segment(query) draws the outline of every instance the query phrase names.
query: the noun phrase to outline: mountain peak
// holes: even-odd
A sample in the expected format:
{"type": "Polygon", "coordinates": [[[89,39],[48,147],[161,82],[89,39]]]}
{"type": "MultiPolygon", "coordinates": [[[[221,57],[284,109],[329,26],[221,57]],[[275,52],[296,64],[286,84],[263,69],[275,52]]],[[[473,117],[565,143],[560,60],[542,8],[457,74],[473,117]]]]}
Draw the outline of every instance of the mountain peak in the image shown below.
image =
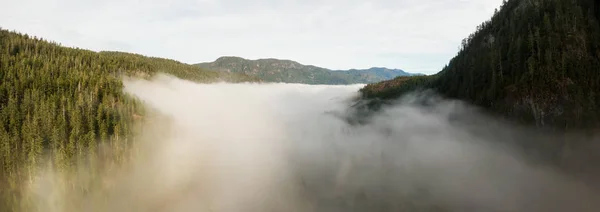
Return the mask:
{"type": "Polygon", "coordinates": [[[245,58],[234,56],[222,56],[218,58],[214,61],[216,62],[229,61],[235,60],[234,61],[245,60],[247,59],[243,59],[245,58]]]}
{"type": "Polygon", "coordinates": [[[234,56],[223,56],[212,62],[196,64],[206,69],[227,72],[242,73],[258,77],[265,81],[272,82],[300,83],[313,84],[343,84],[372,83],[392,79],[398,76],[408,76],[413,75],[398,69],[390,69],[382,67],[375,67],[368,69],[332,70],[310,65],[304,65],[295,61],[284,59],[268,58],[252,60],[234,56]]]}

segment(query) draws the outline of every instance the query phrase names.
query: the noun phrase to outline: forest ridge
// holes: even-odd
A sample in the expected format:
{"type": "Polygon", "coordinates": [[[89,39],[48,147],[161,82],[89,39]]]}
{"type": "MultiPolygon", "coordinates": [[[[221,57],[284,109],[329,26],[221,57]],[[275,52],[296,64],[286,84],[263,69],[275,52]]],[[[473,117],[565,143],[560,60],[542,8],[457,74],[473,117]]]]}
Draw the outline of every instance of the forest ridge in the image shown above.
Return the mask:
{"type": "Polygon", "coordinates": [[[432,89],[446,97],[464,100],[516,121],[563,130],[600,127],[600,23],[600,3],[592,0],[511,0],[504,3],[491,19],[478,26],[476,31],[463,40],[461,49],[442,71],[432,76],[402,77],[389,81],[369,85],[361,90],[365,98],[393,99],[413,90],[432,89]]]}

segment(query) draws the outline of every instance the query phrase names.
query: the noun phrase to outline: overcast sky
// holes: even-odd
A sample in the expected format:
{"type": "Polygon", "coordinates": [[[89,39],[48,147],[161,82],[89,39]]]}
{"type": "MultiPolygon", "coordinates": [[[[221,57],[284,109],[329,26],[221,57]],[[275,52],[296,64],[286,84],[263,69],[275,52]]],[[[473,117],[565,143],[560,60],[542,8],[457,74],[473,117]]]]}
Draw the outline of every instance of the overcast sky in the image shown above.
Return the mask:
{"type": "Polygon", "coordinates": [[[400,68],[410,72],[436,73],[456,54],[462,39],[474,31],[477,25],[490,18],[495,8],[499,7],[502,0],[284,0],[104,0],[0,0],[0,27],[42,37],[65,45],[95,50],[116,50],[174,59],[188,63],[194,63],[212,61],[221,56],[238,56],[251,59],[266,58],[290,59],[302,63],[333,69],[365,68],[374,67],[400,68]]]}

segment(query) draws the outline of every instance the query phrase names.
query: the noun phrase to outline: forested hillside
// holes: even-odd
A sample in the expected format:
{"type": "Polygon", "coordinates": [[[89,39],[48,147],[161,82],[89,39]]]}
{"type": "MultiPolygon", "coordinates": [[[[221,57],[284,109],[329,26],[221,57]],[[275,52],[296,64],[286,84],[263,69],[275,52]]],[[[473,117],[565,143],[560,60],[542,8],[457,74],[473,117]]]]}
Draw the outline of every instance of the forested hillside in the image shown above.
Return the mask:
{"type": "Polygon", "coordinates": [[[461,49],[442,71],[433,76],[423,77],[402,77],[389,81],[366,86],[362,91],[364,97],[387,99],[396,98],[407,92],[417,89],[433,89],[446,97],[462,99],[518,121],[561,129],[596,127],[600,126],[600,8],[600,3],[593,0],[509,0],[504,3],[491,19],[478,26],[476,32],[463,40],[461,49]]]}
{"type": "Polygon", "coordinates": [[[287,60],[269,59],[249,60],[238,57],[221,57],[213,62],[196,64],[201,67],[210,70],[233,73],[242,73],[259,78],[265,81],[270,82],[300,83],[307,84],[349,84],[372,83],[392,79],[398,76],[410,76],[411,74],[399,69],[376,68],[364,69],[338,70],[334,70],[308,65],[304,65],[294,61],[287,60]]]}
{"type": "Polygon", "coordinates": [[[245,75],[207,71],[194,66],[167,59],[145,57],[140,55],[115,52],[96,52],[80,49],[68,48],[37,38],[0,29],[0,211],[26,210],[27,205],[21,192],[41,166],[51,165],[59,170],[66,171],[71,170],[77,163],[88,163],[92,168],[95,158],[111,158],[116,165],[124,156],[124,149],[133,142],[131,138],[133,120],[143,116],[143,111],[136,102],[122,93],[122,76],[148,77],[160,72],[199,82],[208,82],[220,80],[231,81],[242,81],[255,80],[245,75]],[[107,147],[109,151],[101,151],[100,146],[107,147]],[[112,156],[102,157],[109,152],[112,156]]]}

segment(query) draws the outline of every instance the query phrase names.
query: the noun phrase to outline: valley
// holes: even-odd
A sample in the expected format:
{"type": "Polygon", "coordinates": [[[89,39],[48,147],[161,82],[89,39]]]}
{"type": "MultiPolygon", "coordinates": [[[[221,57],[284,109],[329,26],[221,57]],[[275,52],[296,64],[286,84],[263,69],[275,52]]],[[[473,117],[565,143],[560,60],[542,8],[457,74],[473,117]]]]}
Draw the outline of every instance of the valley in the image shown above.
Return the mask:
{"type": "MultiPolygon", "coordinates": [[[[457,52],[438,73],[412,73],[411,68],[425,67],[405,61],[417,54],[425,58],[437,58],[453,31],[434,24],[445,20],[413,19],[421,27],[419,20],[429,23],[440,33],[426,37],[431,44],[423,45],[389,37],[385,33],[352,28],[378,24],[386,18],[414,13],[397,13],[384,10],[394,2],[375,2],[371,6],[357,5],[378,12],[355,23],[346,19],[321,19],[328,9],[306,17],[304,21],[278,28],[287,36],[276,40],[277,30],[252,37],[257,43],[244,42],[234,29],[246,31],[261,24],[245,21],[237,12],[227,13],[223,24],[212,23],[220,13],[211,14],[215,19],[197,19],[221,29],[218,38],[237,38],[235,45],[256,47],[266,40],[275,43],[298,36],[296,42],[318,42],[322,38],[338,48],[326,49],[336,57],[365,59],[346,62],[374,68],[338,70],[302,64],[292,60],[268,58],[251,60],[235,56],[219,56],[215,61],[191,64],[175,60],[119,51],[96,51],[66,46],[29,34],[0,28],[0,211],[28,212],[32,211],[218,211],[222,212],[249,211],[535,211],[598,211],[600,207],[600,130],[600,3],[592,0],[505,0],[492,15],[463,40],[457,52]],[[393,65],[389,57],[406,62],[407,70],[363,65],[375,61],[393,65]],[[336,36],[308,32],[312,24],[322,31],[337,27],[346,35],[336,36]],[[356,49],[341,44],[353,39],[361,40],[356,49]],[[311,19],[337,21],[345,24],[318,23],[311,19]]],[[[174,52],[178,48],[164,49],[186,34],[178,31],[193,23],[193,15],[167,18],[144,13],[143,24],[158,24],[172,20],[185,20],[163,30],[173,38],[160,33],[128,37],[137,50],[174,52]]],[[[268,55],[288,47],[265,45],[245,52],[257,51],[256,55],[268,55]]],[[[420,8],[444,7],[440,14],[453,5],[431,2],[420,8]]],[[[229,44],[218,39],[219,48],[202,50],[223,53],[229,44]]],[[[79,26],[82,33],[96,30],[97,38],[103,38],[100,28],[79,26]]],[[[262,20],[270,14],[255,15],[252,7],[247,14],[262,20]]],[[[420,36],[419,32],[397,33],[393,36],[420,36]]],[[[108,36],[114,38],[128,28],[123,26],[108,36]]],[[[480,2],[461,1],[460,6],[484,4],[480,2]]],[[[155,7],[167,11],[177,4],[155,7]]],[[[332,58],[326,58],[327,64],[340,65],[332,58]]],[[[279,22],[270,20],[266,25],[275,27],[279,22]]],[[[202,36],[212,33],[199,27],[202,36]]],[[[310,52],[304,52],[304,58],[313,58],[310,52]]],[[[288,52],[297,52],[301,43],[288,52]]],[[[433,11],[426,15],[439,18],[433,11]]],[[[174,9],[173,14],[187,13],[174,9]]]]}

